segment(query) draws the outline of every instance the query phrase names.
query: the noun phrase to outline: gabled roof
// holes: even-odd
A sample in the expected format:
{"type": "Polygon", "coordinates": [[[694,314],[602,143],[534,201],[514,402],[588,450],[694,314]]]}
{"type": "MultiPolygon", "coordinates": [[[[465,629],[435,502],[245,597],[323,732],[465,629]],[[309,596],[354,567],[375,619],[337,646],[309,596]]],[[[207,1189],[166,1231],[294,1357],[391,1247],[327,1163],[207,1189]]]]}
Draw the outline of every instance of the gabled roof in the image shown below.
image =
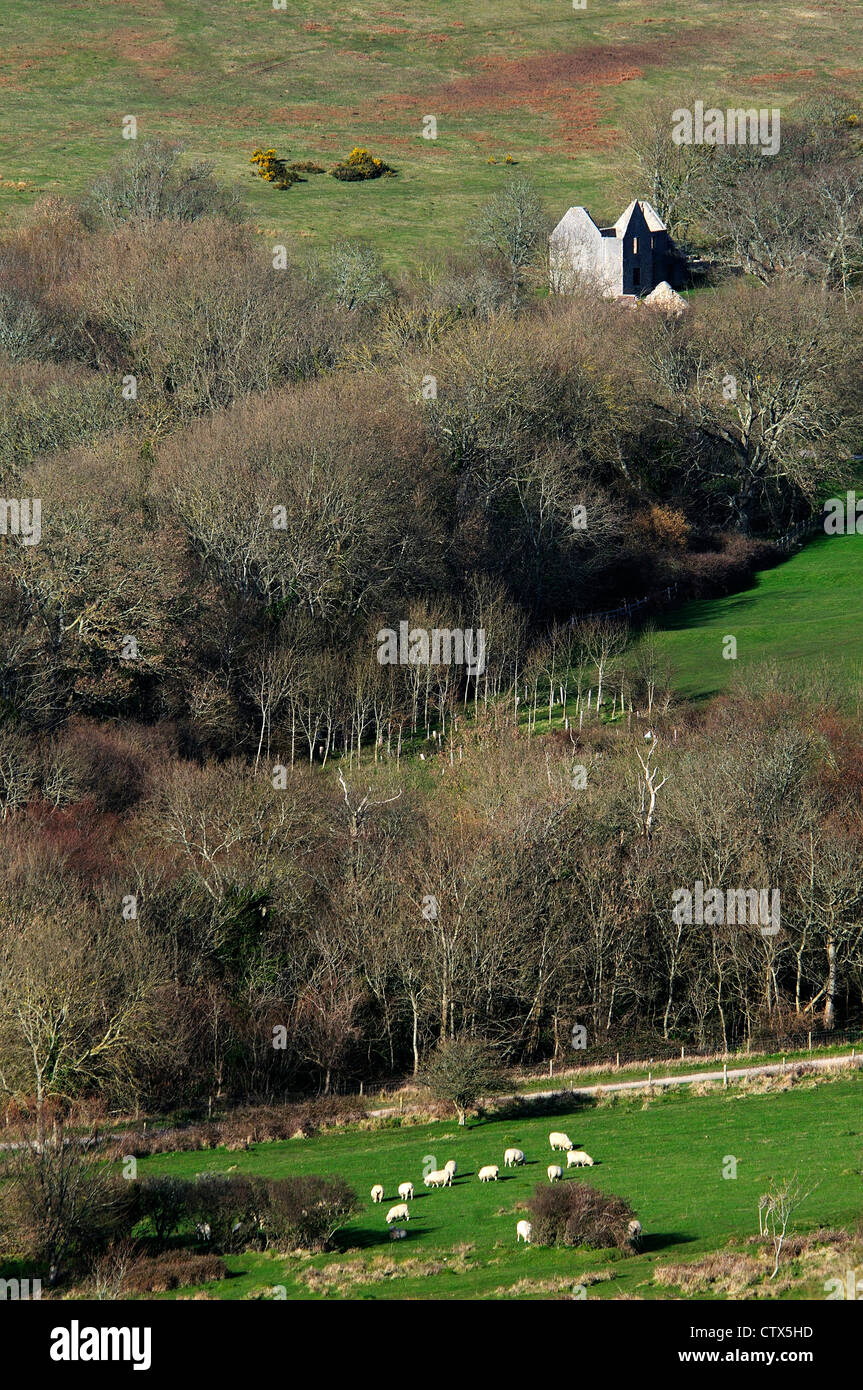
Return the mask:
{"type": "Polygon", "coordinates": [[[599,234],[600,230],[592,217],[586,208],[582,204],[569,208],[555,228],[554,232],[559,231],[565,224],[582,223],[586,222],[599,234]]]}
{"type": "Polygon", "coordinates": [[[655,232],[667,230],[665,225],[650,203],[645,200],[636,199],[631,202],[614,225],[615,236],[623,237],[636,208],[640,210],[650,231],[655,232]]]}

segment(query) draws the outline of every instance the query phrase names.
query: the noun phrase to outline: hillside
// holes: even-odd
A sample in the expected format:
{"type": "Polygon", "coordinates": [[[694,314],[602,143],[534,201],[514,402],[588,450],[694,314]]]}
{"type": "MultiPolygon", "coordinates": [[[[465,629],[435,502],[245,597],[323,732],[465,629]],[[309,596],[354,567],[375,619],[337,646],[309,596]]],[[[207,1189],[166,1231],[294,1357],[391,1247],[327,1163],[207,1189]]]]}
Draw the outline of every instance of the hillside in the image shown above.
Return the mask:
{"type": "Polygon", "coordinates": [[[616,216],[632,194],[618,144],[620,122],[656,93],[683,100],[692,92],[719,102],[786,107],[818,85],[858,91],[863,12],[836,0],[805,8],[785,2],[756,8],[739,0],[694,0],[685,7],[663,0],[592,0],[584,11],[574,11],[568,0],[478,0],[467,8],[453,0],[433,0],[421,8],[363,0],[346,7],[331,0],[293,0],[280,12],[264,0],[147,0],[143,3],[66,0],[35,6],[27,0],[7,0],[3,7],[2,106],[0,113],[0,222],[20,217],[39,194],[75,195],[120,152],[122,117],[136,115],[139,135],[182,139],[191,154],[214,160],[219,175],[240,184],[263,232],[322,246],[347,233],[377,243],[395,265],[457,246],[472,215],[505,179],[510,154],[555,209],[578,197],[601,217],[616,216]],[[317,159],[327,166],[358,143],[371,147],[399,169],[399,178],[358,186],[316,176],[282,194],[251,180],[248,159],[255,146],[272,144],[295,160],[317,159]],[[423,139],[423,118],[431,113],[438,121],[438,139],[423,139]]]}
{"type": "Polygon", "coordinates": [[[729,688],[742,673],[752,674],[755,667],[774,669],[785,685],[814,676],[823,681],[823,691],[845,699],[859,691],[863,659],[863,636],[853,618],[863,579],[863,535],[817,537],[779,566],[759,573],[753,587],[728,597],[685,604],[660,620],[661,648],[671,666],[673,688],[680,697],[703,699],[729,688]],[[737,659],[723,658],[723,638],[729,634],[737,638],[737,659]]]}

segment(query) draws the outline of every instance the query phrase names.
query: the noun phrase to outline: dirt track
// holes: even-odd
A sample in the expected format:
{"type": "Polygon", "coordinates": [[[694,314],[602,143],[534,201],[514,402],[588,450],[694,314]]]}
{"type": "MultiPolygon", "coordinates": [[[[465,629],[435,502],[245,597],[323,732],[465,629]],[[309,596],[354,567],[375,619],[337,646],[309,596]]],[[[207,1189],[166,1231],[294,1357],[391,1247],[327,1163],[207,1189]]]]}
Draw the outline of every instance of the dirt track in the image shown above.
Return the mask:
{"type": "MultiPolygon", "coordinates": [[[[599,1093],[645,1089],[657,1086],[671,1086],[707,1081],[723,1081],[726,1076],[725,1069],[693,1073],[576,1087],[561,1087],[540,1091],[511,1093],[483,1099],[483,1104],[504,1100],[564,1097],[594,1096],[599,1093]]],[[[842,1056],[731,1069],[726,1070],[729,1082],[743,1078],[760,1075],[780,1075],[800,1067],[810,1070],[827,1070],[848,1065],[863,1066],[863,1056],[847,1054],[842,1056]]],[[[374,1117],[384,1117],[398,1112],[397,1106],[368,1112],[374,1117]]]]}

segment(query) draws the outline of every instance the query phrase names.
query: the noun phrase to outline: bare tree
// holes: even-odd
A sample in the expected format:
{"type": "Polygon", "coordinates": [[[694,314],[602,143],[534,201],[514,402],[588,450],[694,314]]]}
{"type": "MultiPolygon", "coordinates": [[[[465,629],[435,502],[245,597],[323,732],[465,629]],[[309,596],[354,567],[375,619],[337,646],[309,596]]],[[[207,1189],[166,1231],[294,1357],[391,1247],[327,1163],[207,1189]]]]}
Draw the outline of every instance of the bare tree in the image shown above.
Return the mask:
{"type": "Polygon", "coordinates": [[[482,250],[499,255],[509,268],[511,304],[515,310],[520,302],[525,274],[531,264],[535,264],[546,251],[550,223],[536,188],[531,179],[515,178],[483,208],[473,230],[474,239],[482,250]]]}
{"type": "Polygon", "coordinates": [[[791,1219],[793,1215],[815,1188],[810,1188],[803,1192],[796,1173],[789,1178],[777,1180],[759,1200],[759,1234],[769,1234],[774,1250],[774,1265],[770,1278],[774,1279],[778,1271],[781,1254],[791,1219]]]}
{"type": "Polygon", "coordinates": [[[349,833],[351,842],[356,842],[371,811],[377,807],[390,804],[398,800],[402,794],[401,788],[394,796],[387,797],[377,801],[371,800],[372,787],[368,788],[366,794],[358,800],[354,796],[353,801],[341,768],[339,768],[338,777],[344,796],[344,801],[349,813],[349,833]]]}
{"type": "Polygon", "coordinates": [[[645,736],[649,746],[645,755],[636,747],[636,755],[642,770],[639,782],[640,790],[639,816],[645,837],[650,839],[655,819],[658,794],[669,778],[664,777],[659,782],[659,769],[652,763],[657,751],[658,740],[651,730],[645,736]]]}

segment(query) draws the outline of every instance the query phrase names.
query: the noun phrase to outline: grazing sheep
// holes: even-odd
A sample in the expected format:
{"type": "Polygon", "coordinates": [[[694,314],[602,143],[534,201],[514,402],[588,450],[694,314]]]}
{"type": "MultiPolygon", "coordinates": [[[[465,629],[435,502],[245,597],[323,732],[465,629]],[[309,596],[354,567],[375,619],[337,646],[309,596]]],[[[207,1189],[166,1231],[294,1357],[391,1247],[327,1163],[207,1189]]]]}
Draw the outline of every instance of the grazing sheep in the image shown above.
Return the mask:
{"type": "Polygon", "coordinates": [[[384,1186],[377,1184],[371,1188],[371,1198],[373,1203],[378,1203],[384,1201],[384,1186]]]}
{"type": "Polygon", "coordinates": [[[524,1164],[525,1158],[523,1151],[517,1148],[510,1148],[505,1151],[504,1158],[504,1167],[517,1166],[524,1164]]]}
{"type": "Polygon", "coordinates": [[[635,1219],[629,1222],[627,1230],[627,1240],[634,1246],[640,1246],[642,1235],[642,1226],[639,1220],[635,1219]]]}
{"type": "Polygon", "coordinates": [[[205,1222],[196,1224],[196,1232],[201,1239],[210,1240],[211,1236],[211,1228],[209,1223],[205,1222]]]}
{"type": "Polygon", "coordinates": [[[410,1217],[409,1209],[407,1203],[403,1202],[390,1208],[386,1217],[386,1221],[388,1225],[397,1220],[402,1220],[409,1221],[410,1217]]]}
{"type": "Polygon", "coordinates": [[[426,1187],[433,1187],[437,1188],[451,1185],[452,1178],[450,1172],[446,1170],[436,1170],[426,1175],[424,1179],[424,1183],[426,1187]]]}
{"type": "Polygon", "coordinates": [[[457,1165],[456,1161],[451,1159],[446,1162],[444,1166],[444,1171],[449,1172],[452,1178],[457,1174],[457,1165]]]}
{"type": "Polygon", "coordinates": [[[407,1235],[406,1231],[400,1228],[394,1228],[389,1231],[389,1238],[392,1240],[396,1240],[405,1239],[407,1235]]]}
{"type": "Polygon", "coordinates": [[[520,1220],[517,1224],[517,1242],[522,1239],[526,1243],[531,1243],[532,1229],[532,1222],[525,1220],[520,1220]]]}
{"type": "Polygon", "coordinates": [[[572,1142],[565,1133],[557,1132],[552,1132],[549,1137],[550,1145],[553,1150],[563,1150],[567,1151],[572,1150],[574,1146],[572,1142]]]}
{"type": "Polygon", "coordinates": [[[551,1183],[562,1178],[563,1172],[562,1168],[558,1165],[553,1164],[548,1166],[547,1171],[548,1178],[551,1183]]]}
{"type": "Polygon", "coordinates": [[[412,1182],[402,1182],[398,1188],[398,1195],[405,1200],[412,1200],[414,1196],[414,1186],[412,1182]]]}
{"type": "Polygon", "coordinates": [[[570,1150],[567,1155],[567,1167],[576,1166],[594,1166],[594,1159],[584,1151],[576,1150],[570,1150]]]}
{"type": "Polygon", "coordinates": [[[487,1165],[479,1169],[478,1175],[479,1181],[486,1182],[492,1180],[498,1181],[499,1165],[487,1165]]]}

